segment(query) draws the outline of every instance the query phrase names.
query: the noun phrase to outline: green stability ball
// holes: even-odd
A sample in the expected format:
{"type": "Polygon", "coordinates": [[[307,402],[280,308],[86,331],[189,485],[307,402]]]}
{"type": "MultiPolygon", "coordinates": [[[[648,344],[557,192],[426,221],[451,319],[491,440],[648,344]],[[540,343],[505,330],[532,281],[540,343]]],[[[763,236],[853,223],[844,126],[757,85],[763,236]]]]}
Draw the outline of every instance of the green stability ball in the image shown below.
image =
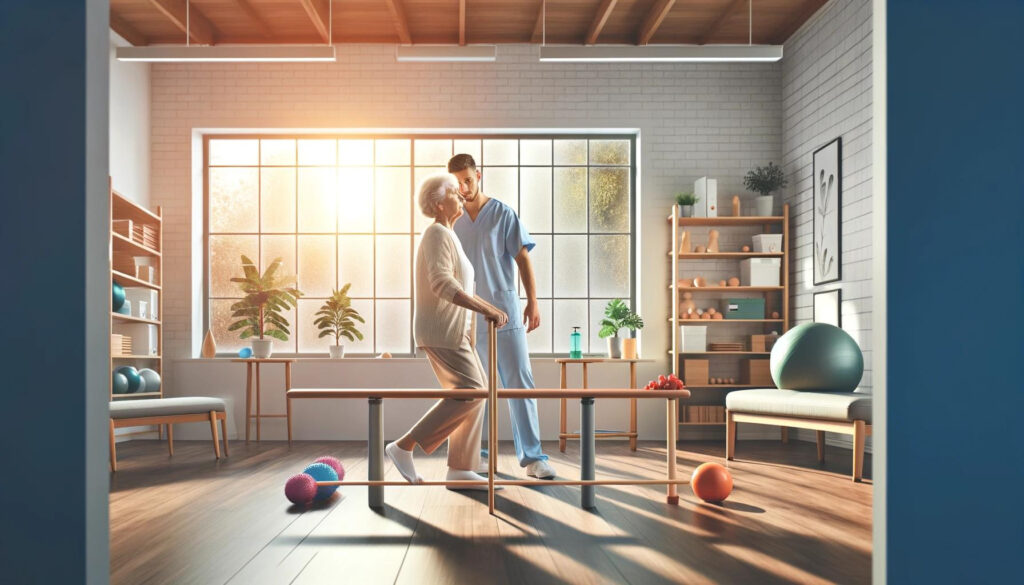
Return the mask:
{"type": "Polygon", "coordinates": [[[124,288],[116,282],[112,282],[112,307],[113,311],[118,311],[124,304],[126,296],[124,288]]]}
{"type": "Polygon", "coordinates": [[[863,372],[863,355],[857,344],[850,335],[840,328],[825,323],[805,323],[795,327],[780,337],[773,346],[770,358],[770,370],[776,386],[781,389],[815,391],[853,391],[860,382],[863,372]]]}
{"type": "Polygon", "coordinates": [[[119,372],[114,372],[112,375],[112,390],[113,394],[125,394],[129,392],[129,382],[126,376],[119,372]]]}

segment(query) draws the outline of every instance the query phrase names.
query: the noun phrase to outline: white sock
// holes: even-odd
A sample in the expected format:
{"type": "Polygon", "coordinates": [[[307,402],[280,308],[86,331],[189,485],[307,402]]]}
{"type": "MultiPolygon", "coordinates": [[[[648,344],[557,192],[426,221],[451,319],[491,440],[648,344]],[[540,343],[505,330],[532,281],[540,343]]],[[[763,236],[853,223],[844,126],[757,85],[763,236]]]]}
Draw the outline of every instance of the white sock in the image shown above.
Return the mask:
{"type": "Polygon", "coordinates": [[[403,477],[410,483],[420,483],[424,480],[416,472],[413,460],[413,452],[402,449],[396,443],[392,442],[385,447],[385,452],[403,477]]]}
{"type": "MultiPolygon", "coordinates": [[[[486,481],[486,478],[470,470],[462,470],[449,468],[446,475],[446,481],[486,481]]],[[[487,484],[482,485],[458,485],[446,486],[450,490],[478,490],[487,491],[487,484]]],[[[504,486],[495,486],[496,491],[504,486]]]]}

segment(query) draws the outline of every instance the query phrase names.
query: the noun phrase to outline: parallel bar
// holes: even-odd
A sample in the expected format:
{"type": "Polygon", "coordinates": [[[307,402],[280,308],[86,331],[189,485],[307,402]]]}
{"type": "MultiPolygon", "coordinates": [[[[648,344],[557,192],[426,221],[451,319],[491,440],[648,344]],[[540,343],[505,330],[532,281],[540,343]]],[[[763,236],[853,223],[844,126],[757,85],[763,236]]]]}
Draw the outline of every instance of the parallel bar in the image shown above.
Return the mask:
{"type": "Polygon", "coordinates": [[[368,497],[368,504],[372,507],[382,507],[384,503],[384,491],[383,487],[384,469],[384,456],[382,400],[378,398],[371,398],[368,400],[369,406],[369,412],[368,463],[368,476],[371,481],[365,484],[370,486],[368,497]]]}
{"type": "MultiPolygon", "coordinates": [[[[494,480],[494,486],[621,486],[644,485],[685,485],[690,483],[689,479],[642,479],[598,480],[494,480]]],[[[389,480],[359,481],[347,480],[317,482],[317,486],[368,486],[372,488],[379,487],[423,487],[489,485],[489,481],[477,480],[443,481],[426,481],[414,484],[404,481],[389,480]]]]}
{"type": "MultiPolygon", "coordinates": [[[[638,434],[634,432],[595,432],[595,439],[610,438],[630,438],[638,436],[638,434]]],[[[558,438],[573,439],[578,439],[581,435],[577,433],[560,433],[558,438]]]]}
{"type": "MultiPolygon", "coordinates": [[[[580,440],[581,446],[581,480],[586,481],[595,480],[595,456],[596,450],[594,434],[595,429],[594,410],[594,398],[581,398],[580,404],[582,436],[580,440]]],[[[592,485],[583,484],[581,488],[581,507],[589,509],[595,507],[595,491],[592,485]]]]}
{"type": "MultiPolygon", "coordinates": [[[[408,399],[406,398],[429,399],[440,398],[483,399],[490,398],[489,390],[422,388],[298,388],[287,391],[287,395],[292,398],[366,398],[371,397],[408,399]]],[[[549,388],[519,389],[499,388],[496,393],[499,398],[527,398],[550,399],[573,398],[628,398],[677,400],[691,397],[689,390],[649,390],[625,388],[571,388],[567,389],[549,388]]]]}
{"type": "Polygon", "coordinates": [[[488,328],[488,364],[489,368],[488,387],[488,407],[490,411],[488,449],[489,470],[487,482],[488,486],[488,498],[489,514],[494,515],[495,497],[495,478],[497,470],[496,464],[498,447],[497,434],[497,389],[496,324],[490,321],[488,328]]]}

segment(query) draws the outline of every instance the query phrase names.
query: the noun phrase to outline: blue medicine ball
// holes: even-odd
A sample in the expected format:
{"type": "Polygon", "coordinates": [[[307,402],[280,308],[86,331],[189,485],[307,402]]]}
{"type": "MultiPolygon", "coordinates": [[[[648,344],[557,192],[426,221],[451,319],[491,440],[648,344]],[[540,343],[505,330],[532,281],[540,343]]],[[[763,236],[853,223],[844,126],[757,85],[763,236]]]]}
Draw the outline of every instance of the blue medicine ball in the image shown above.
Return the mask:
{"type": "Polygon", "coordinates": [[[124,288],[116,282],[112,282],[112,311],[118,311],[123,306],[126,296],[124,288]]]}
{"type": "Polygon", "coordinates": [[[113,394],[125,394],[129,392],[129,383],[127,377],[123,374],[119,372],[114,372],[112,375],[112,390],[113,394]]]}
{"type": "MultiPolygon", "coordinates": [[[[313,463],[304,469],[302,473],[310,475],[317,481],[338,481],[338,476],[334,469],[328,465],[323,463],[313,463]]],[[[324,500],[330,497],[336,491],[338,486],[324,486],[318,488],[315,500],[324,500]]]]}

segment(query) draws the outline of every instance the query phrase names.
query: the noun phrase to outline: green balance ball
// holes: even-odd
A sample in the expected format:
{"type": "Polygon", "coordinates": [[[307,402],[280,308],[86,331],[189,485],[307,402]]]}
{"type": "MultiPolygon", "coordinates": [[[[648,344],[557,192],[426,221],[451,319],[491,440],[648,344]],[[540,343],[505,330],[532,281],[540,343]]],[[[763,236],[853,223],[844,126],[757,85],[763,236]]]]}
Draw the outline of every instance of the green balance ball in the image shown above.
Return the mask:
{"type": "Polygon", "coordinates": [[[825,323],[805,323],[795,327],[780,337],[773,346],[770,358],[770,370],[776,386],[781,389],[815,391],[853,391],[860,382],[863,372],[863,354],[854,339],[842,329],[825,323]]]}
{"type": "Polygon", "coordinates": [[[142,369],[138,370],[138,372],[144,383],[145,392],[159,392],[161,383],[160,375],[154,370],[147,368],[142,369]]]}
{"type": "Polygon", "coordinates": [[[112,311],[118,311],[124,304],[126,296],[124,288],[116,282],[112,282],[112,311]]]}
{"type": "Polygon", "coordinates": [[[114,372],[112,375],[112,390],[113,394],[125,394],[129,392],[129,385],[128,378],[123,374],[119,372],[114,372]]]}
{"type": "Polygon", "coordinates": [[[139,391],[143,383],[142,379],[135,367],[129,366],[123,366],[116,369],[115,372],[123,375],[127,379],[128,385],[128,393],[133,393],[139,391]]]}

